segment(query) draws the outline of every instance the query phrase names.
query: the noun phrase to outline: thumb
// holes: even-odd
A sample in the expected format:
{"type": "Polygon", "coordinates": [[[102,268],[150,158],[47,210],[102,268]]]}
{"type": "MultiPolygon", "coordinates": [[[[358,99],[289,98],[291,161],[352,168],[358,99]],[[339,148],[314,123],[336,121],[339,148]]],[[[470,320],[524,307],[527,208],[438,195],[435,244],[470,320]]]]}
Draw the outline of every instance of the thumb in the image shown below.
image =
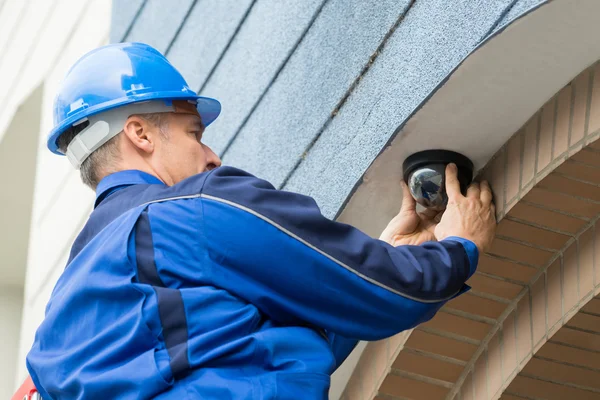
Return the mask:
{"type": "Polygon", "coordinates": [[[416,202],[414,198],[412,196],[409,189],[408,185],[403,181],[401,181],[402,193],[403,191],[402,199],[402,203],[400,212],[415,212],[416,210],[416,202]]]}

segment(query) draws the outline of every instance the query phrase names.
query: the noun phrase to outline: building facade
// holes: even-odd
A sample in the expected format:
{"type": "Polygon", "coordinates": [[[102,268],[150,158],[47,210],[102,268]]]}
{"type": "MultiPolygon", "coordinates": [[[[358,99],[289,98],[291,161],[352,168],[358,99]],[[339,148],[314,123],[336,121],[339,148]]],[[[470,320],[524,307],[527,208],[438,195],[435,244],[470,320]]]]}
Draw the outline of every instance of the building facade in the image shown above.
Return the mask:
{"type": "MultiPolygon", "coordinates": [[[[326,216],[355,226],[376,237],[400,206],[401,165],[406,156],[423,149],[442,148],[458,151],[472,158],[480,175],[490,180],[494,189],[499,225],[493,248],[481,258],[478,271],[469,281],[472,291],[450,302],[430,321],[413,330],[379,342],[362,343],[332,378],[331,399],[429,400],[442,399],[600,399],[600,300],[595,297],[600,291],[600,71],[600,43],[597,39],[594,16],[600,14],[600,3],[594,0],[305,0],[113,0],[109,41],[142,41],[162,51],[200,94],[221,100],[223,115],[204,133],[207,142],[227,164],[245,169],[283,189],[313,195],[326,216]]],[[[97,0],[80,5],[82,15],[72,18],[73,30],[90,29],[91,34],[68,34],[63,48],[53,50],[57,61],[16,96],[0,130],[0,159],[3,181],[19,188],[19,194],[0,197],[3,222],[6,251],[13,259],[3,273],[16,283],[0,293],[14,302],[2,301],[0,318],[12,319],[11,330],[0,334],[21,342],[16,359],[18,381],[24,376],[23,361],[53,285],[62,270],[71,243],[90,211],[92,193],[82,186],[66,161],[43,151],[44,135],[50,125],[49,106],[58,75],[86,48],[105,43],[109,23],[95,14],[108,11],[105,1],[97,0]],[[22,166],[19,177],[12,173],[15,164],[22,166]],[[27,143],[19,133],[33,132],[27,143]]],[[[13,81],[4,82],[0,94],[9,93],[13,81]]]]}
{"type": "Polygon", "coordinates": [[[3,259],[0,268],[0,353],[4,356],[0,365],[0,399],[10,398],[16,385],[20,384],[26,376],[25,355],[32,342],[36,328],[43,318],[45,305],[55,282],[63,268],[72,239],[91,207],[93,193],[77,184],[78,174],[65,163],[51,156],[45,149],[45,138],[52,125],[52,103],[57,86],[71,64],[88,51],[109,41],[111,10],[111,0],[0,0],[0,146],[0,180],[3,188],[0,192],[0,253],[3,259]]]}

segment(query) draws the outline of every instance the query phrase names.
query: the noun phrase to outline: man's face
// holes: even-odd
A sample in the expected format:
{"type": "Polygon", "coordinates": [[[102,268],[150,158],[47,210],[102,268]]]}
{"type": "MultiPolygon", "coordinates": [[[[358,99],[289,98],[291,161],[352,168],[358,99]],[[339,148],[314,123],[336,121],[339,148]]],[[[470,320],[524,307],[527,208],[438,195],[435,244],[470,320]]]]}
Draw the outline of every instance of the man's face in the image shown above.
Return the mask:
{"type": "Polygon", "coordinates": [[[221,160],[210,148],[202,143],[202,136],[204,131],[204,127],[198,115],[190,114],[167,113],[167,124],[162,128],[166,134],[164,140],[157,141],[157,150],[161,150],[156,154],[161,158],[160,162],[168,173],[174,184],[196,174],[211,170],[221,165],[221,160]]]}

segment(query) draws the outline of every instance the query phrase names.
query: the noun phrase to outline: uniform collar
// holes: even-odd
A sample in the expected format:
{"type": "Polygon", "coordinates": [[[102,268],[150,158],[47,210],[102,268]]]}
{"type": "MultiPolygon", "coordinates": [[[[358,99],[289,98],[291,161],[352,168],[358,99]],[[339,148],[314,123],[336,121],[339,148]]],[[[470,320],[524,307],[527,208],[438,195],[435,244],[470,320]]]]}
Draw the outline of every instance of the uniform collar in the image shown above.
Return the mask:
{"type": "Polygon", "coordinates": [[[114,173],[107,176],[100,181],[96,189],[96,195],[95,208],[107,197],[118,190],[128,186],[140,184],[158,184],[165,185],[162,181],[153,175],[137,170],[127,170],[114,173]]]}

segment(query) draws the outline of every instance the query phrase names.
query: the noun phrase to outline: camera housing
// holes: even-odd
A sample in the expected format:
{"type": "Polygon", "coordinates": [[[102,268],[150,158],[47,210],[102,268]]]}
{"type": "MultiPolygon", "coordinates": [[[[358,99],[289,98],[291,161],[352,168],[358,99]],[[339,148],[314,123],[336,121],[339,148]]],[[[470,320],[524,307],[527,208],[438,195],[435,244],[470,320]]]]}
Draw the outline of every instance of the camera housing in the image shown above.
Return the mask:
{"type": "Polygon", "coordinates": [[[458,171],[458,179],[460,184],[461,192],[465,194],[468,186],[472,183],[474,166],[470,159],[459,153],[447,150],[427,150],[413,154],[406,159],[403,164],[403,177],[409,188],[411,194],[418,204],[428,209],[441,210],[445,209],[448,200],[446,192],[445,177],[445,169],[448,164],[452,163],[456,164],[458,171]]]}

